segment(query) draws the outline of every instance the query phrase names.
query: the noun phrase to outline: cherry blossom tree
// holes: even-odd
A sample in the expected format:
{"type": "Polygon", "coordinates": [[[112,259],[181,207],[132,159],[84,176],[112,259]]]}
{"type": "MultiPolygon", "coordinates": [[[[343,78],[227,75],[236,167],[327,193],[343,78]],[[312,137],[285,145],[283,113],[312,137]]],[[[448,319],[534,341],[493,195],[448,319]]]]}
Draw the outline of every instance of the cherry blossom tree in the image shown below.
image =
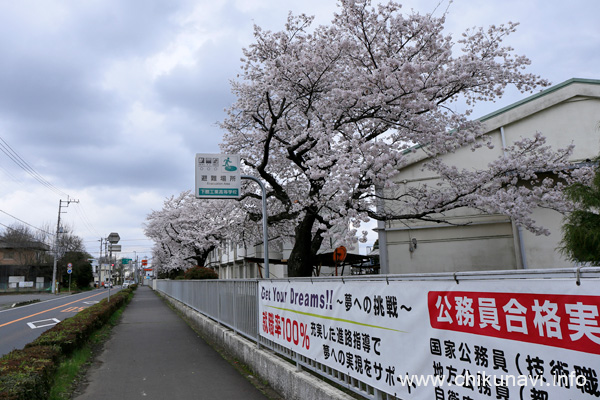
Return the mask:
{"type": "Polygon", "coordinates": [[[160,265],[161,270],[166,271],[179,269],[184,270],[195,265],[203,266],[210,252],[220,246],[227,240],[237,240],[245,224],[247,216],[237,202],[228,200],[198,200],[188,190],[177,195],[166,199],[161,210],[151,212],[147,217],[147,222],[145,226],[145,234],[154,241],[153,257],[160,265]]]}
{"type": "Polygon", "coordinates": [[[394,2],[373,6],[370,0],[341,0],[339,11],[328,26],[312,27],[312,17],[290,15],[283,31],[271,32],[255,27],[255,42],[245,50],[240,80],[232,83],[232,91],[238,97],[221,126],[227,131],[222,148],[224,152],[240,154],[245,164],[268,184],[270,198],[278,203],[276,210],[269,210],[269,221],[288,220],[295,229],[295,244],[288,261],[288,276],[308,276],[312,273],[313,258],[325,238],[332,238],[338,245],[352,240],[361,224],[370,218],[445,221],[444,213],[459,207],[474,207],[486,212],[500,212],[511,216],[525,227],[539,233],[545,232],[528,216],[535,206],[566,208],[560,189],[569,177],[566,172],[556,179],[540,176],[539,171],[564,171],[572,148],[553,151],[547,147],[541,135],[514,143],[502,158],[491,163],[486,171],[460,170],[443,163],[442,156],[466,145],[474,149],[492,147],[491,142],[481,135],[481,124],[468,118],[472,109],[456,113],[452,103],[460,101],[471,107],[477,102],[495,100],[511,84],[523,92],[548,85],[546,81],[523,70],[530,61],[502,44],[504,38],[515,30],[516,23],[467,30],[457,41],[444,32],[445,16],[402,14],[400,4],[394,2]],[[391,178],[410,161],[417,144],[430,160],[422,166],[441,178],[440,185],[415,187],[400,195],[394,189],[391,178]],[[383,195],[394,200],[394,207],[377,210],[376,205],[383,195]]]}

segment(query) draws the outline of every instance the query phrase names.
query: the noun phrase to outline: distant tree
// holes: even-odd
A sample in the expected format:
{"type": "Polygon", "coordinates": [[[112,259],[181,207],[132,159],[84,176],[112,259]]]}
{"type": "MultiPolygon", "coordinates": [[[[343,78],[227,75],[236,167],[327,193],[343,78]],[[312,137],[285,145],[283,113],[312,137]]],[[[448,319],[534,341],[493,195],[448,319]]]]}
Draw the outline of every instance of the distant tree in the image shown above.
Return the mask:
{"type": "Polygon", "coordinates": [[[185,270],[181,268],[171,269],[160,268],[160,267],[157,269],[158,273],[157,278],[160,279],[183,279],[185,271],[185,270]]]}
{"type": "Polygon", "coordinates": [[[46,265],[50,257],[46,254],[50,247],[44,242],[48,239],[46,232],[38,232],[23,224],[16,223],[6,228],[0,235],[0,242],[13,247],[14,251],[13,257],[16,264],[24,266],[35,266],[46,265]]]}
{"type": "Polygon", "coordinates": [[[35,239],[33,234],[30,228],[24,225],[20,224],[14,224],[9,226],[0,234],[0,238],[3,242],[17,246],[34,241],[35,239]]]}
{"type": "Polygon", "coordinates": [[[185,271],[184,278],[187,279],[218,279],[218,274],[213,270],[209,268],[199,266],[195,266],[185,271]]]}
{"type": "Polygon", "coordinates": [[[155,241],[152,250],[152,267],[154,270],[159,272],[159,276],[163,271],[168,271],[169,269],[170,256],[164,249],[162,244],[154,239],[155,241]]]}
{"type": "Polygon", "coordinates": [[[78,264],[74,270],[73,270],[75,282],[78,287],[83,289],[89,287],[90,283],[94,281],[94,278],[92,266],[89,262],[87,263],[78,264]]]}
{"type": "Polygon", "coordinates": [[[447,212],[462,207],[471,207],[485,212],[505,214],[534,233],[547,233],[530,216],[537,206],[565,210],[566,202],[562,195],[562,182],[568,182],[568,160],[573,148],[553,150],[548,147],[542,134],[523,139],[508,146],[504,155],[480,170],[473,168],[460,170],[443,162],[442,156],[464,146],[475,150],[492,147],[491,141],[483,136],[480,123],[469,119],[471,109],[457,113],[453,102],[465,100],[468,108],[481,101],[493,101],[512,85],[524,92],[549,83],[523,70],[529,60],[501,42],[517,28],[513,23],[469,30],[456,41],[444,31],[445,15],[438,17],[415,13],[401,14],[401,4],[394,2],[372,6],[370,0],[339,0],[340,7],[331,24],[312,27],[313,17],[290,15],[283,31],[274,32],[255,27],[255,42],[245,49],[241,78],[231,85],[237,98],[222,126],[226,131],[222,151],[240,155],[244,164],[267,184],[269,198],[277,205],[269,208],[269,222],[287,220],[294,231],[294,246],[288,259],[288,276],[311,276],[316,255],[324,239],[333,239],[335,246],[353,241],[361,224],[371,218],[378,220],[418,220],[440,223],[448,222],[447,212]],[[423,185],[402,191],[392,180],[398,170],[412,161],[416,144],[428,157],[422,168],[440,179],[440,185],[423,185]],[[543,179],[538,171],[561,171],[560,179],[543,179]],[[393,209],[376,208],[383,194],[395,205],[393,209]]]}
{"type": "Polygon", "coordinates": [[[87,252],[82,238],[78,236],[73,233],[73,229],[69,226],[62,226],[61,231],[58,236],[58,259],[62,258],[66,253],[71,252],[87,252]]]}
{"type": "Polygon", "coordinates": [[[72,282],[78,278],[83,285],[79,287],[85,287],[93,280],[93,270],[89,261],[92,257],[86,250],[84,243],[82,238],[74,234],[72,228],[68,226],[63,226],[58,236],[57,251],[57,281],[62,281],[68,283],[68,276],[67,271],[69,263],[73,264],[73,269],[71,278],[72,282]],[[89,272],[92,276],[87,282],[84,281],[88,279],[88,264],[89,266],[89,272]],[[78,276],[81,272],[81,277],[78,276]],[[78,272],[76,274],[76,268],[78,272]]]}
{"type": "Polygon", "coordinates": [[[562,254],[572,261],[594,265],[600,265],[600,169],[598,165],[600,158],[595,159],[595,174],[592,181],[588,184],[580,183],[576,183],[570,186],[566,190],[566,194],[575,204],[576,209],[566,216],[564,222],[562,229],[563,235],[560,250],[562,254]]]}
{"type": "Polygon", "coordinates": [[[63,281],[63,287],[67,287],[69,280],[69,275],[67,272],[68,263],[72,264],[71,284],[81,288],[89,287],[90,283],[94,281],[92,266],[89,260],[92,257],[87,252],[73,251],[69,251],[63,255],[60,261],[59,278],[56,279],[63,281]]]}

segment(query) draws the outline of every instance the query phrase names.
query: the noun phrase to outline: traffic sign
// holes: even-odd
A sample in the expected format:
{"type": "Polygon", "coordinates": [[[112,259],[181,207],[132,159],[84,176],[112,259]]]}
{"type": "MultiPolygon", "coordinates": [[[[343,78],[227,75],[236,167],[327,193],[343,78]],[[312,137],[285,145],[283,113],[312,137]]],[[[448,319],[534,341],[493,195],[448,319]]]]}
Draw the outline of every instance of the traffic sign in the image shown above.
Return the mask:
{"type": "Polygon", "coordinates": [[[118,245],[112,244],[110,245],[109,246],[109,250],[113,252],[121,252],[121,245],[118,245]]]}
{"type": "Polygon", "coordinates": [[[343,246],[339,246],[341,247],[336,248],[333,254],[333,259],[336,263],[338,262],[342,262],[345,260],[347,253],[347,249],[343,246]]]}
{"type": "Polygon", "coordinates": [[[195,160],[195,197],[203,199],[220,199],[225,198],[232,199],[238,199],[241,195],[241,188],[240,159],[239,155],[197,153],[195,160]]]}
{"type": "Polygon", "coordinates": [[[119,242],[120,238],[119,234],[115,232],[111,232],[107,239],[110,243],[115,244],[119,242]]]}
{"type": "Polygon", "coordinates": [[[132,259],[127,258],[123,258],[122,260],[122,264],[125,265],[129,264],[132,259]]]}
{"type": "Polygon", "coordinates": [[[68,266],[67,273],[70,274],[72,273],[72,263],[68,263],[67,266],[68,266]]]}

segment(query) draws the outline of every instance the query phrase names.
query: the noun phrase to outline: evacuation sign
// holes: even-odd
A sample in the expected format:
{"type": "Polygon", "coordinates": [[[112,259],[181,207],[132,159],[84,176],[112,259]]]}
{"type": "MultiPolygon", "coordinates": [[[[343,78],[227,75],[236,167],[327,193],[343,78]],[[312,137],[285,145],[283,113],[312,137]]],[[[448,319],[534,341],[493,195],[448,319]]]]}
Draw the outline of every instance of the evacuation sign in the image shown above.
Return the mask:
{"type": "Polygon", "coordinates": [[[195,159],[195,197],[203,199],[238,199],[240,196],[240,160],[239,155],[219,154],[212,154],[198,153],[195,159]]]}

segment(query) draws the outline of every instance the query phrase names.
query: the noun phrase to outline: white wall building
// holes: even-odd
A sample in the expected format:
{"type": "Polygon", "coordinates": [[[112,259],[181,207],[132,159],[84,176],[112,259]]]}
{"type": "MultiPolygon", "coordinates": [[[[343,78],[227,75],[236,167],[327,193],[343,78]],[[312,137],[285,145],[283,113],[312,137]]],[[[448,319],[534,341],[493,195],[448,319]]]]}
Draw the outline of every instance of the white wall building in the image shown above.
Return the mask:
{"type": "MultiPolygon", "coordinates": [[[[229,242],[227,242],[220,248],[212,252],[207,260],[206,266],[214,268],[218,272],[220,280],[221,279],[267,278],[264,266],[264,255],[262,243],[251,247],[246,247],[229,242]]],[[[290,241],[279,242],[273,243],[269,241],[269,278],[288,278],[287,264],[293,245],[290,241]]],[[[319,269],[319,276],[330,276],[336,273],[335,267],[322,265],[319,269]]],[[[350,275],[352,272],[350,266],[340,267],[336,270],[338,275],[350,275]]],[[[327,245],[323,244],[319,253],[329,255],[334,249],[327,245]]],[[[348,249],[348,252],[358,252],[358,245],[357,247],[348,249]]]]}
{"type": "MultiPolygon", "coordinates": [[[[562,215],[555,211],[538,209],[532,218],[551,231],[551,236],[537,236],[516,226],[508,217],[500,215],[484,215],[472,209],[462,209],[452,214],[453,222],[470,225],[460,226],[426,223],[418,221],[400,223],[391,221],[378,226],[380,251],[387,251],[388,273],[441,272],[508,269],[573,267],[557,250],[561,237],[562,215]]],[[[554,149],[563,148],[573,143],[575,148],[570,161],[577,163],[592,159],[600,154],[600,80],[571,79],[486,116],[480,119],[484,126],[484,131],[493,139],[494,149],[483,149],[473,152],[466,148],[445,156],[446,163],[462,168],[474,167],[482,168],[503,153],[503,140],[509,145],[522,137],[530,137],[540,131],[554,149]]],[[[411,164],[400,170],[393,182],[397,185],[413,185],[438,179],[420,168],[426,157],[422,151],[411,164]]]]}
{"type": "Polygon", "coordinates": [[[108,281],[111,274],[112,269],[110,264],[105,263],[101,263],[98,268],[97,272],[94,276],[95,284],[99,287],[101,287],[103,282],[107,282],[108,281]]]}
{"type": "MultiPolygon", "coordinates": [[[[262,243],[254,246],[246,246],[228,241],[219,248],[211,252],[206,265],[215,269],[218,272],[220,279],[267,278],[265,271],[264,260],[264,253],[262,243]]],[[[291,250],[291,246],[276,245],[276,244],[269,242],[269,278],[278,278],[287,277],[287,267],[282,260],[285,261],[289,256],[291,250]]]]}

